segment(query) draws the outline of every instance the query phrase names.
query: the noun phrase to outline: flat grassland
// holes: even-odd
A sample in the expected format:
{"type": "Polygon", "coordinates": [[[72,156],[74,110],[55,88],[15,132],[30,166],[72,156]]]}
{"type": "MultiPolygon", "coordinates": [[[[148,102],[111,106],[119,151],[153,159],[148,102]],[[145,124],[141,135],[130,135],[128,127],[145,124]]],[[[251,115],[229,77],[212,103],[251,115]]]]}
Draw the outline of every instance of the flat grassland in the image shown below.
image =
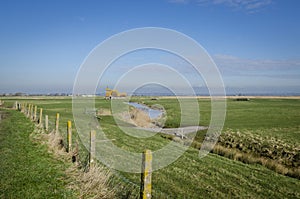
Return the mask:
{"type": "MultiPolygon", "coordinates": [[[[153,198],[226,198],[230,197],[237,198],[300,198],[300,180],[295,178],[279,174],[268,168],[260,164],[247,164],[241,161],[234,160],[212,153],[199,160],[197,147],[190,147],[178,160],[163,169],[153,172],[152,178],[153,198]]],[[[265,141],[271,140],[274,147],[278,145],[289,146],[296,146],[295,151],[294,161],[299,161],[299,156],[300,136],[300,99],[266,98],[251,98],[250,101],[237,101],[234,99],[227,99],[227,116],[222,134],[245,135],[254,139],[263,140],[258,144],[264,146],[265,141]]],[[[140,152],[147,148],[154,151],[161,148],[170,142],[171,139],[159,134],[147,139],[141,139],[132,137],[123,133],[116,124],[114,117],[108,114],[100,116],[99,122],[107,137],[114,140],[114,144],[129,151],[140,152]]],[[[25,102],[36,105],[44,110],[44,114],[49,115],[50,125],[50,129],[54,128],[55,113],[60,113],[61,121],[60,131],[66,139],[65,131],[65,127],[68,120],[73,120],[72,109],[72,102],[71,98],[53,98],[41,97],[35,98],[26,97],[22,98],[2,98],[5,102],[5,106],[12,106],[16,100],[21,103],[25,102]]],[[[178,101],[173,98],[158,98],[154,100],[148,97],[138,97],[131,100],[150,106],[156,104],[163,106],[167,113],[167,120],[164,127],[178,127],[180,123],[180,107],[178,101]]],[[[208,126],[210,121],[210,99],[206,98],[198,98],[201,118],[199,126],[208,126]]],[[[118,172],[118,175],[122,176],[131,183],[136,185],[136,190],[131,191],[137,195],[141,175],[128,173],[118,172]]],[[[248,153],[250,149],[245,149],[241,145],[246,139],[242,136],[237,136],[241,138],[236,144],[233,140],[226,148],[231,149],[237,149],[244,153],[248,153]]],[[[96,97],[96,109],[110,109],[110,101],[106,101],[101,97],[96,97]]],[[[200,142],[204,139],[205,131],[199,131],[195,140],[200,142]]],[[[298,162],[290,164],[284,162],[287,167],[299,168],[298,162]]],[[[76,132],[74,129],[74,134],[76,138],[76,132]]],[[[258,152],[253,149],[254,154],[258,152]]],[[[274,156],[265,158],[271,159],[274,156]]],[[[278,154],[284,156],[284,154],[278,154]]]]}

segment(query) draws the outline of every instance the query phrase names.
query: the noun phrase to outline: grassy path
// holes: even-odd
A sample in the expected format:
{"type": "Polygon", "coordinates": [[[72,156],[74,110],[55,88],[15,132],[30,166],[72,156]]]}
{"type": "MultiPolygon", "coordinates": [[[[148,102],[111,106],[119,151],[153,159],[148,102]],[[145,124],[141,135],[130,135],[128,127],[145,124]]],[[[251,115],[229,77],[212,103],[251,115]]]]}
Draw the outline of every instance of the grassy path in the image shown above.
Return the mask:
{"type": "Polygon", "coordinates": [[[70,192],[66,189],[66,185],[69,181],[64,173],[67,165],[64,163],[54,159],[47,151],[47,147],[34,142],[30,137],[31,132],[33,132],[34,126],[31,121],[24,117],[22,113],[8,110],[0,110],[0,114],[6,115],[4,119],[0,120],[0,198],[74,198],[70,192]]]}

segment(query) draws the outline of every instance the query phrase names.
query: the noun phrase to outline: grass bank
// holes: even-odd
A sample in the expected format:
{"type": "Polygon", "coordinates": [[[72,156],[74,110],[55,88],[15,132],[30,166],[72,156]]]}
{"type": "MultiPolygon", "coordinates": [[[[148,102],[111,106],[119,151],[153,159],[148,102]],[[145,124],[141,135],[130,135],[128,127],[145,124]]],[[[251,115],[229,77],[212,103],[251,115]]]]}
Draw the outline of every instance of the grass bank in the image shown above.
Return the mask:
{"type": "Polygon", "coordinates": [[[47,147],[31,140],[30,135],[34,129],[33,123],[18,112],[9,110],[0,110],[3,118],[0,123],[0,155],[1,159],[0,164],[0,198],[74,198],[74,195],[66,187],[69,181],[64,172],[67,166],[65,163],[55,159],[47,152],[47,147]]]}

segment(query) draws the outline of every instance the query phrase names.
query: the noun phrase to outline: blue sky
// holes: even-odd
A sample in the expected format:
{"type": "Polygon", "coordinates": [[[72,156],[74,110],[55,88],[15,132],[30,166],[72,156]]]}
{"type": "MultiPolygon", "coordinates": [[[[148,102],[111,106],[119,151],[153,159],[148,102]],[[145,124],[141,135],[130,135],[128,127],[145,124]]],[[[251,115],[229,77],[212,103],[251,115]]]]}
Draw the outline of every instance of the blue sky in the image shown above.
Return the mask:
{"type": "MultiPolygon", "coordinates": [[[[296,93],[300,94],[300,14],[298,10],[300,6],[300,1],[296,0],[195,0],[113,1],[105,0],[101,1],[55,0],[47,1],[29,0],[25,1],[9,0],[1,0],[0,5],[0,93],[15,92],[42,93],[55,92],[72,92],[73,83],[80,65],[92,49],[101,42],[114,34],[134,28],[149,27],[160,27],[173,29],[182,32],[199,42],[207,51],[216,63],[222,75],[226,88],[233,93],[296,93]]],[[[144,62],[150,61],[145,58],[144,62]]]]}

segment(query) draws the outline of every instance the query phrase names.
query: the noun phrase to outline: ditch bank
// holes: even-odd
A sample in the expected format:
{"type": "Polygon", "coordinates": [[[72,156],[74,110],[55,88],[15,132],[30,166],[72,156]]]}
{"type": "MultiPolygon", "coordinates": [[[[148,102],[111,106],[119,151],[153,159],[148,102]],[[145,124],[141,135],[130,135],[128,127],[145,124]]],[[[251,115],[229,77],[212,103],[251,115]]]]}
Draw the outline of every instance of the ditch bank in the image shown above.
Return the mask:
{"type": "Polygon", "coordinates": [[[123,117],[121,117],[122,119],[123,120],[134,125],[132,128],[143,130],[155,133],[160,133],[169,135],[181,138],[182,139],[188,139],[188,134],[195,133],[201,130],[205,130],[209,127],[203,126],[190,126],[175,128],[163,128],[165,123],[167,119],[167,115],[165,110],[162,106],[156,105],[149,107],[145,105],[133,102],[132,102],[127,103],[131,106],[129,113],[123,113],[123,117]]]}

